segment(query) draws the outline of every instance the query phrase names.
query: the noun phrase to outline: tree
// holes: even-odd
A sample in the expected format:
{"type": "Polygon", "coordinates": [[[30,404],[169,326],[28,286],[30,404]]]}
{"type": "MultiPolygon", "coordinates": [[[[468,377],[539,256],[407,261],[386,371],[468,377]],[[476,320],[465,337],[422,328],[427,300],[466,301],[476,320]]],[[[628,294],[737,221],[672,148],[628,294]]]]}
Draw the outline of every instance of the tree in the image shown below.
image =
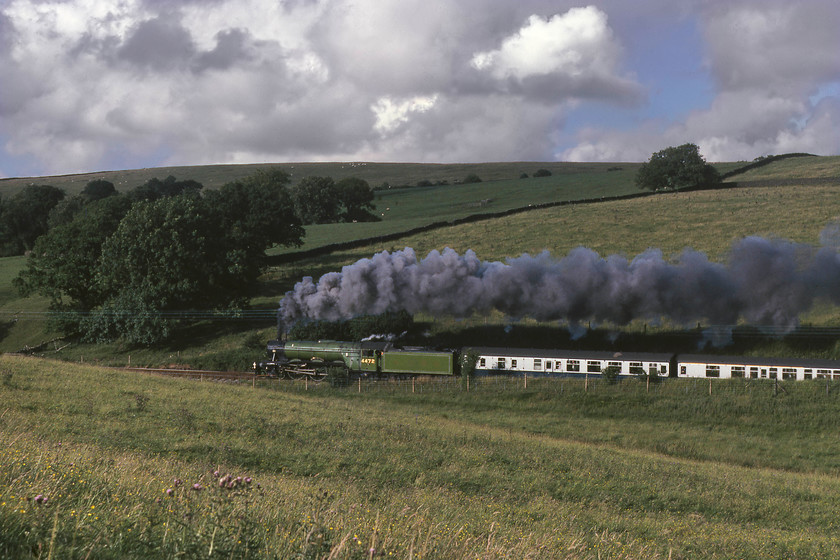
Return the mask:
{"type": "Polygon", "coordinates": [[[79,214],[68,223],[55,226],[38,239],[27,261],[26,266],[13,281],[15,286],[24,297],[37,293],[49,298],[52,311],[82,310],[86,311],[102,303],[104,297],[95,278],[103,243],[117,228],[132,204],[125,196],[114,196],[89,204],[85,213],[79,214]]]}
{"type": "Polygon", "coordinates": [[[716,184],[721,182],[721,176],[714,167],[706,162],[700,154],[698,146],[690,143],[675,147],[670,147],[653,154],[648,162],[644,163],[640,168],[635,179],[636,185],[641,189],[657,190],[662,189],[677,189],[707,184],[716,184]]]}
{"type": "Polygon", "coordinates": [[[48,219],[50,212],[65,196],[65,192],[61,189],[47,185],[30,185],[10,198],[5,204],[0,219],[0,238],[5,254],[11,255],[20,254],[32,249],[37,238],[48,231],[48,219]]]}
{"type": "Polygon", "coordinates": [[[279,169],[259,172],[242,180],[226,184],[219,189],[205,193],[204,200],[208,216],[225,235],[219,241],[225,248],[229,266],[239,271],[237,275],[229,278],[235,283],[224,288],[229,291],[240,291],[244,298],[250,291],[265,266],[265,250],[275,245],[290,246],[300,246],[305,233],[295,211],[287,185],[290,177],[279,169]]]}
{"type": "Polygon", "coordinates": [[[72,197],[61,200],[50,212],[48,220],[48,227],[51,229],[61,225],[70,223],[79,213],[85,210],[88,205],[108,197],[114,196],[119,194],[111,182],[102,179],[99,179],[88,182],[80,194],[72,197]]]}
{"type": "Polygon", "coordinates": [[[374,193],[369,184],[365,180],[353,177],[348,177],[337,182],[335,186],[336,195],[343,208],[341,215],[341,219],[346,222],[362,222],[379,221],[378,217],[374,215],[371,211],[375,209],[373,202],[374,198],[374,193]]]}
{"type": "Polygon", "coordinates": [[[551,171],[547,169],[542,168],[538,170],[533,174],[533,177],[537,178],[542,177],[547,177],[552,175],[551,171]]]}
{"type": "Polygon", "coordinates": [[[112,182],[102,179],[96,179],[87,183],[81,193],[82,196],[86,201],[91,202],[117,194],[114,184],[112,182]]]}
{"type": "Polygon", "coordinates": [[[335,183],[331,177],[323,177],[311,176],[303,178],[300,182],[291,192],[296,214],[303,224],[312,224],[333,223],[339,221],[340,202],[337,196],[335,183]]]}
{"type": "Polygon", "coordinates": [[[219,288],[232,285],[227,276],[237,273],[226,266],[224,246],[219,242],[224,233],[213,223],[202,216],[200,201],[186,195],[135,203],[120,223],[117,229],[103,244],[96,277],[107,300],[83,323],[88,338],[99,341],[111,339],[117,333],[131,343],[148,345],[167,339],[177,322],[179,312],[186,310],[209,310],[219,308],[238,300],[239,293],[234,294],[219,288]]]}
{"type": "Polygon", "coordinates": [[[482,182],[482,180],[477,174],[472,173],[468,175],[463,179],[462,183],[467,184],[474,183],[478,183],[482,182]]]}
{"type": "Polygon", "coordinates": [[[192,180],[186,180],[178,181],[175,177],[170,175],[162,181],[156,178],[149,179],[146,183],[133,189],[126,194],[134,201],[151,200],[156,200],[167,197],[178,196],[184,194],[197,197],[203,187],[202,183],[192,180]]]}

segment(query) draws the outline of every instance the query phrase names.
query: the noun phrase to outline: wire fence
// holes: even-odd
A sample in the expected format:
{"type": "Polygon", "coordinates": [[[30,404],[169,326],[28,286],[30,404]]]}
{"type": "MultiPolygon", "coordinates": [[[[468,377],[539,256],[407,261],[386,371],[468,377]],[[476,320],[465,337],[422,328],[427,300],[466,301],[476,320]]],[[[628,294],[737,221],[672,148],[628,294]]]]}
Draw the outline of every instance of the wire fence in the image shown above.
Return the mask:
{"type": "Polygon", "coordinates": [[[418,376],[410,378],[359,378],[344,380],[340,383],[327,379],[319,381],[308,380],[260,379],[257,385],[287,392],[310,392],[327,394],[333,392],[368,394],[422,394],[471,392],[477,394],[516,393],[536,393],[546,395],[568,395],[581,394],[606,395],[613,394],[663,396],[761,396],[776,397],[791,396],[809,398],[819,396],[840,397],[840,381],[824,380],[797,381],[737,379],[687,379],[661,378],[652,382],[645,378],[622,378],[614,383],[599,377],[539,377],[517,376],[484,376],[471,378],[418,376]]]}

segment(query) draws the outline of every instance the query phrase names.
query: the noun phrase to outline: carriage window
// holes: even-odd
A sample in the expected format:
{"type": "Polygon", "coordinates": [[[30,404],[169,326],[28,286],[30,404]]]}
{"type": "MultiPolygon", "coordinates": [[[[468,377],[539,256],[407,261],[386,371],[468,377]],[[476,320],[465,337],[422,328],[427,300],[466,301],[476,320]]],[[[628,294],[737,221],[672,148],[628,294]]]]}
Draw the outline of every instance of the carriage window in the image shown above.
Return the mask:
{"type": "Polygon", "coordinates": [[[772,379],[777,379],[778,373],[778,372],[777,368],[771,368],[769,369],[770,375],[768,376],[772,379]]]}
{"type": "Polygon", "coordinates": [[[684,375],[683,376],[687,374],[687,370],[686,366],[682,365],[684,366],[680,366],[680,375],[684,375]]]}
{"type": "Polygon", "coordinates": [[[512,369],[516,369],[517,367],[517,361],[516,359],[512,359],[511,362],[511,367],[512,369]]]}
{"type": "Polygon", "coordinates": [[[642,362],[631,362],[629,366],[629,373],[631,374],[640,375],[644,374],[644,368],[642,362]]]}
{"type": "Polygon", "coordinates": [[[782,371],[782,379],[796,379],[796,369],[794,368],[783,368],[782,371]]]}
{"type": "Polygon", "coordinates": [[[592,373],[600,373],[601,371],[601,362],[599,361],[588,361],[587,364],[587,372],[592,373]]]}
{"type": "Polygon", "coordinates": [[[480,358],[480,362],[479,363],[481,368],[482,368],[486,367],[486,359],[484,358],[480,358]]]}
{"type": "Polygon", "coordinates": [[[710,364],[706,366],[706,377],[711,377],[716,378],[720,377],[720,366],[710,364]]]}
{"type": "Polygon", "coordinates": [[[506,361],[504,358],[500,358],[499,360],[498,358],[497,369],[505,369],[506,367],[506,361]]]}
{"type": "Polygon", "coordinates": [[[813,378],[812,371],[811,369],[805,369],[804,371],[803,378],[807,380],[811,379],[813,378]]]}
{"type": "Polygon", "coordinates": [[[542,368],[542,360],[540,359],[534,359],[534,370],[537,371],[541,370],[542,368]]]}
{"type": "Polygon", "coordinates": [[[558,370],[562,370],[562,362],[558,360],[558,361],[555,362],[555,369],[558,370]]]}
{"type": "Polygon", "coordinates": [[[731,371],[731,377],[736,378],[741,378],[745,377],[745,367],[743,366],[732,366],[731,371]]]}
{"type": "Polygon", "coordinates": [[[580,362],[577,360],[568,360],[567,363],[567,371],[572,372],[579,372],[580,370],[580,362]]]}
{"type": "Polygon", "coordinates": [[[750,367],[750,378],[754,379],[758,378],[758,368],[756,367],[750,367]]]}
{"type": "Polygon", "coordinates": [[[831,378],[830,371],[831,370],[818,369],[817,372],[817,378],[823,379],[824,378],[831,378]]]}

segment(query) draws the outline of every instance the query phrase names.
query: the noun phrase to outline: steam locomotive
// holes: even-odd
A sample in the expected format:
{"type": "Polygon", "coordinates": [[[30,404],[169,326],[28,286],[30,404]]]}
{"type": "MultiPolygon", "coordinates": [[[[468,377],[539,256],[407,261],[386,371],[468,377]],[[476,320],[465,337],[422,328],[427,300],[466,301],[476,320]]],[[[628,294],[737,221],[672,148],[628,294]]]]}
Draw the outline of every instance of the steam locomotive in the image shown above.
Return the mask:
{"type": "Polygon", "coordinates": [[[473,367],[476,375],[562,376],[573,377],[591,376],[596,378],[608,372],[621,377],[644,376],[717,379],[736,378],[792,380],[823,379],[840,380],[840,360],[739,357],[691,354],[496,348],[488,347],[472,347],[455,350],[437,350],[421,347],[397,347],[393,343],[380,341],[348,342],[326,340],[312,341],[273,341],[267,344],[268,360],[253,363],[255,374],[291,378],[321,379],[332,373],[363,376],[445,376],[460,375],[463,367],[473,367]]]}

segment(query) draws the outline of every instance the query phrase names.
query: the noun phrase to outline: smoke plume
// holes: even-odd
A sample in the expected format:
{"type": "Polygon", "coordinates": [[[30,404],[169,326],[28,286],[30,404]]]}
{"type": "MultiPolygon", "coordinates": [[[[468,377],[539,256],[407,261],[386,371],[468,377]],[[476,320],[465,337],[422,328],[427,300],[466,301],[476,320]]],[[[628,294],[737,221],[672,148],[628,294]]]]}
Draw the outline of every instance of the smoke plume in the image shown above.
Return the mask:
{"type": "Polygon", "coordinates": [[[587,248],[577,248],[558,260],[545,251],[535,256],[527,254],[501,262],[481,261],[471,249],[462,255],[448,248],[419,259],[410,247],[391,253],[386,251],[344,267],[341,272],[326,273],[317,282],[305,276],[281,301],[278,316],[281,328],[290,326],[299,320],[340,320],[359,315],[400,311],[445,316],[464,317],[498,310],[515,319],[529,317],[539,320],[568,322],[571,327],[587,321],[623,325],[635,319],[658,320],[665,318],[686,325],[702,322],[731,325],[742,319],[751,324],[792,330],[798,323],[798,317],[823,298],[840,303],[840,259],[836,242],[840,237],[832,225],[821,233],[821,247],[774,239],[747,237],[733,244],[726,263],[711,262],[704,253],[685,249],[673,263],[664,258],[660,250],[650,249],[630,260],[620,255],[601,256],[587,248]]]}

